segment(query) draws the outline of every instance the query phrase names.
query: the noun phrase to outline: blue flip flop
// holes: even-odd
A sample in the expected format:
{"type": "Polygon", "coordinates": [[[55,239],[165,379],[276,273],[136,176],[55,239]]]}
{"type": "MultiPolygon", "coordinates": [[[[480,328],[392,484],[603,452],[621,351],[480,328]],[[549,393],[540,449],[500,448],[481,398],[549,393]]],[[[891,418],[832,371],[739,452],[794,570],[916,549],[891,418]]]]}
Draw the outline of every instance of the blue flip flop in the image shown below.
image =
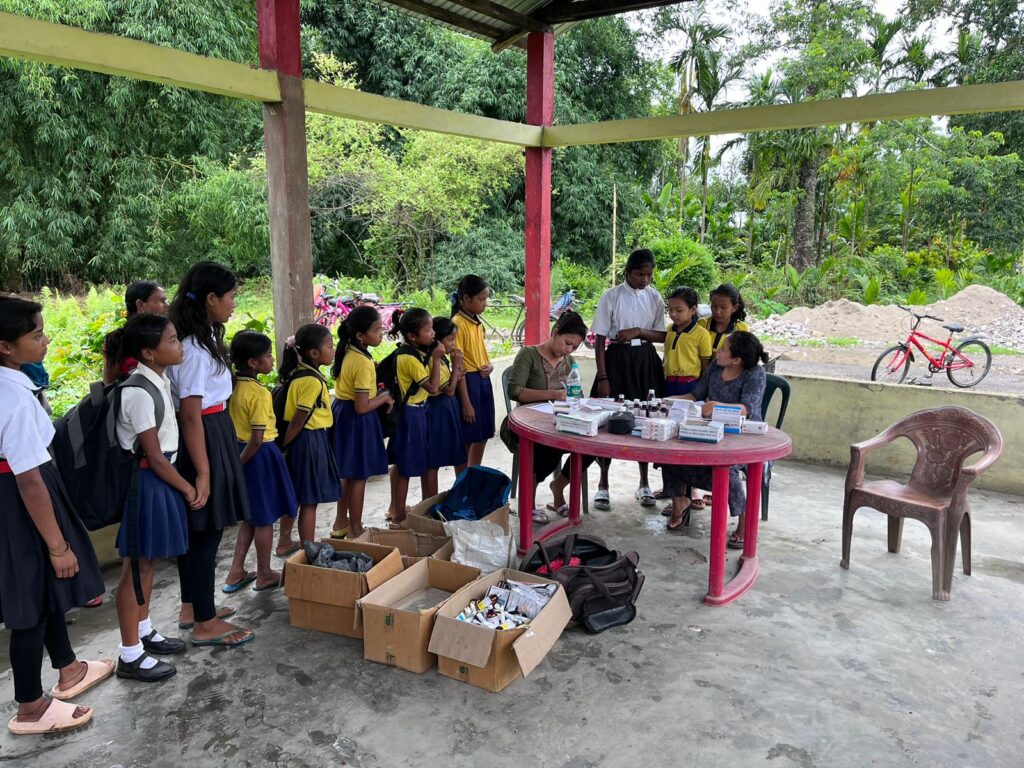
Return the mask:
{"type": "Polygon", "coordinates": [[[222,592],[226,594],[233,594],[240,591],[249,584],[255,581],[257,577],[257,574],[253,572],[247,572],[243,579],[233,584],[225,584],[222,588],[222,592]]]}

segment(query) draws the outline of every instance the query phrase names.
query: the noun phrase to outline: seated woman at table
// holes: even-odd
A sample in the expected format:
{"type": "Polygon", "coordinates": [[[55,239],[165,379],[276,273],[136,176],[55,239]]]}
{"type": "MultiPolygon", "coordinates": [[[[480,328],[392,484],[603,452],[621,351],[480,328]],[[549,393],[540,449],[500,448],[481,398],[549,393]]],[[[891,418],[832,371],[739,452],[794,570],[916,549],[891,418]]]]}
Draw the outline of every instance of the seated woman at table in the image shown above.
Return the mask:
{"type": "MultiPolygon", "coordinates": [[[[758,363],[767,363],[768,356],[758,338],[750,332],[734,331],[718,349],[710,366],[691,392],[676,399],[703,401],[702,415],[707,419],[715,405],[738,405],[747,419],[758,421],[762,419],[761,404],[765,389],[766,377],[764,367],[758,363]]],[[[688,524],[690,509],[689,487],[711,488],[711,468],[703,466],[663,466],[665,494],[672,497],[672,511],[667,528],[676,532],[688,524]]],[[[729,469],[729,515],[739,518],[737,528],[729,537],[728,546],[735,549],[743,548],[745,493],[738,464],[729,469]]]]}
{"type": "MultiPolygon", "coordinates": [[[[582,343],[587,333],[587,326],[579,314],[570,311],[562,314],[553,326],[550,337],[540,345],[523,348],[517,355],[511,367],[508,384],[508,396],[520,404],[566,400],[565,383],[574,363],[572,354],[582,343]]],[[[562,451],[545,446],[535,444],[533,463],[534,484],[552,474],[561,463],[562,451]]],[[[554,499],[550,509],[564,516],[569,513],[563,492],[568,484],[568,462],[561,473],[550,485],[554,499]]],[[[502,438],[513,452],[518,449],[518,441],[508,428],[507,417],[501,428],[502,438]]],[[[537,508],[533,513],[533,521],[542,523],[548,522],[547,512],[537,508]]]]}

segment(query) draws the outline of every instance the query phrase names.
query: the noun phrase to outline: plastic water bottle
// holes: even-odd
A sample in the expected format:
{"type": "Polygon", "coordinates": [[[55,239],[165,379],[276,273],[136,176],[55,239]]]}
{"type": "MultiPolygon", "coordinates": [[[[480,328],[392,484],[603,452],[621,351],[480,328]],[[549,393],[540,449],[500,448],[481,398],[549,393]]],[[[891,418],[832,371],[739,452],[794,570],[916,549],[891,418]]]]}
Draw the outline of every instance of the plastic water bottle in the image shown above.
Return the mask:
{"type": "Polygon", "coordinates": [[[573,410],[578,409],[582,395],[582,382],[578,364],[574,363],[566,381],[566,398],[573,410]]]}

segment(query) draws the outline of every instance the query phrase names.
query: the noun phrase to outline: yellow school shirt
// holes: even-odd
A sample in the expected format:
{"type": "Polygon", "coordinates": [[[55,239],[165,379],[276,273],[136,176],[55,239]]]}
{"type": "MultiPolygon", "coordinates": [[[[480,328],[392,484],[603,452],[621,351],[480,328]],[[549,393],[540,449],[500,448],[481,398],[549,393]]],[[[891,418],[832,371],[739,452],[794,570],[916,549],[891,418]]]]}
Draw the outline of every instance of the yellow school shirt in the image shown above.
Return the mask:
{"type": "Polygon", "coordinates": [[[456,347],[462,351],[466,373],[476,372],[490,363],[484,339],[484,327],[480,320],[465,313],[460,310],[452,319],[457,329],[456,334],[456,347]]]}
{"type": "Polygon", "coordinates": [[[278,435],[271,394],[256,378],[238,376],[228,406],[228,411],[234,425],[237,438],[240,442],[248,443],[254,430],[264,430],[263,437],[264,441],[273,441],[278,435]]]}
{"type": "Polygon", "coordinates": [[[420,355],[400,354],[397,358],[397,374],[398,382],[403,398],[405,394],[414,383],[420,386],[410,397],[405,404],[415,405],[424,403],[430,394],[421,386],[429,380],[431,373],[428,362],[424,362],[420,355]]]}
{"type": "Polygon", "coordinates": [[[435,363],[441,366],[440,373],[438,393],[434,396],[444,394],[444,390],[451,379],[451,374],[450,363],[447,357],[444,357],[435,363]]]}
{"type": "Polygon", "coordinates": [[[340,400],[355,401],[357,393],[364,393],[370,398],[374,397],[377,392],[376,368],[370,355],[360,349],[349,347],[344,356],[340,372],[335,384],[335,395],[340,400]]]}
{"type": "Polygon", "coordinates": [[[676,331],[673,324],[668,325],[664,347],[664,371],[666,376],[700,377],[702,372],[702,360],[712,357],[712,338],[707,329],[700,326],[696,321],[688,328],[676,331]]]}
{"type": "Polygon", "coordinates": [[[734,331],[749,331],[749,325],[743,321],[736,321],[730,324],[724,333],[719,333],[713,329],[713,317],[702,318],[698,321],[701,326],[708,330],[712,340],[712,348],[713,352],[717,352],[725,338],[734,331]]]}
{"type": "Polygon", "coordinates": [[[333,425],[333,417],[330,406],[330,395],[327,382],[319,372],[304,363],[300,363],[296,372],[302,370],[313,371],[316,375],[294,379],[289,386],[285,408],[285,419],[291,422],[297,410],[309,411],[311,414],[304,427],[309,430],[326,429],[333,425]]]}

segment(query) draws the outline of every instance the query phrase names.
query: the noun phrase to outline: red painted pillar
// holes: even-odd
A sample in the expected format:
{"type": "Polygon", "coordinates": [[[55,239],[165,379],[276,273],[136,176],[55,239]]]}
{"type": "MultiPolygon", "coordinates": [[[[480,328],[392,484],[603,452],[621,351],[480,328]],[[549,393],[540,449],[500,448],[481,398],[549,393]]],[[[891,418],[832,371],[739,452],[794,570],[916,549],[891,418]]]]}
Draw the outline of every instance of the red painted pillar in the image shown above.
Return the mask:
{"type": "Polygon", "coordinates": [[[299,0],[257,0],[257,12],[260,68],[277,71],[282,98],[280,102],[264,104],[265,145],[268,187],[268,206],[275,326],[279,359],[285,339],[301,325],[312,320],[312,286],[311,227],[308,188],[304,98],[301,76],[300,14],[299,0]]]}
{"type": "MultiPolygon", "coordinates": [[[[531,345],[538,344],[549,336],[551,232],[551,176],[552,150],[547,148],[527,148],[525,175],[525,296],[526,300],[525,343],[531,345]]],[[[527,40],[527,96],[526,123],[533,125],[552,125],[554,116],[554,34],[548,33],[530,33],[527,40]]]]}

